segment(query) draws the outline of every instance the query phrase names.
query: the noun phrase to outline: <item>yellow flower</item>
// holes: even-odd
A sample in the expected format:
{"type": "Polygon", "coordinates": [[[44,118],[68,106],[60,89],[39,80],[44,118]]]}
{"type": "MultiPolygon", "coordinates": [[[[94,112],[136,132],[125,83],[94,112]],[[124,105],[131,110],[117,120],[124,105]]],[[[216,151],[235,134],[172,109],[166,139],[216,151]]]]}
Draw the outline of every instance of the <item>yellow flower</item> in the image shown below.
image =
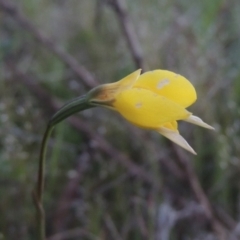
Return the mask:
{"type": "Polygon", "coordinates": [[[89,101],[92,106],[103,106],[117,111],[130,122],[142,128],[151,129],[155,130],[172,141],[194,154],[197,154],[195,152],[183,137],[179,134],[177,121],[182,120],[210,129],[214,128],[205,123],[199,118],[190,113],[186,108],[196,101],[196,92],[192,84],[187,79],[180,75],[166,70],[158,70],[150,71],[140,75],[141,70],[137,70],[118,82],[102,85],[94,89],[89,92],[89,101]]]}

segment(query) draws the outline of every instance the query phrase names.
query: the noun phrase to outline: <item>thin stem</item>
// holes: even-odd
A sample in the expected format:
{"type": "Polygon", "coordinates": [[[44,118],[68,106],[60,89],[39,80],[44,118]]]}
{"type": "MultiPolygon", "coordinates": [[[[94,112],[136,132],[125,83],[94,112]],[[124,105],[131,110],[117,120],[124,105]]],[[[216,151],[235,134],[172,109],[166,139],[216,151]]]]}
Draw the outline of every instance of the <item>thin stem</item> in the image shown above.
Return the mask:
{"type": "Polygon", "coordinates": [[[40,153],[40,157],[39,161],[38,172],[37,191],[37,198],[41,203],[42,201],[42,197],[44,188],[44,184],[45,166],[45,160],[47,147],[47,143],[51,133],[54,127],[55,126],[48,125],[45,131],[42,141],[40,153]]]}
{"type": "Polygon", "coordinates": [[[94,107],[88,103],[88,96],[86,95],[84,95],[73,99],[67,103],[56,112],[53,116],[49,122],[49,127],[52,126],[54,126],[75,113],[94,107]]]}
{"type": "Polygon", "coordinates": [[[46,236],[45,227],[45,213],[42,201],[43,192],[44,188],[44,184],[45,166],[45,160],[47,147],[47,143],[50,135],[54,127],[55,126],[48,125],[46,129],[42,140],[39,159],[38,173],[38,177],[37,182],[36,191],[33,192],[33,197],[35,205],[37,212],[37,217],[36,215],[37,221],[37,236],[39,240],[45,240],[46,236]]]}
{"type": "Polygon", "coordinates": [[[87,96],[82,96],[77,98],[70,101],[70,102],[66,104],[55,113],[49,122],[46,129],[42,140],[39,158],[38,175],[36,190],[36,191],[33,192],[33,197],[35,204],[37,212],[37,227],[38,239],[41,240],[45,240],[46,238],[45,223],[45,213],[42,201],[44,188],[45,165],[45,163],[47,147],[48,140],[53,129],[56,125],[68,117],[72,115],[77,112],[93,107],[93,106],[89,105],[87,96]]]}

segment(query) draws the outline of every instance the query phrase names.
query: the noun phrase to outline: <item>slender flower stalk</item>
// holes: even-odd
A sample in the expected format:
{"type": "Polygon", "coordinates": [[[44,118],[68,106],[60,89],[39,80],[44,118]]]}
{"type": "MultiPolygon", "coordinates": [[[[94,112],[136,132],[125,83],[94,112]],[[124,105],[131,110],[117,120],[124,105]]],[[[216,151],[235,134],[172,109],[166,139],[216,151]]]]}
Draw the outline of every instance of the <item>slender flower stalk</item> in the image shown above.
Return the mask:
{"type": "Polygon", "coordinates": [[[74,114],[74,113],[82,111],[86,109],[92,108],[93,106],[88,103],[88,99],[86,95],[82,96],[72,100],[57,111],[50,120],[45,131],[42,141],[41,146],[39,158],[38,176],[36,189],[33,193],[33,197],[35,204],[37,212],[37,236],[39,240],[45,240],[45,215],[44,208],[42,202],[44,187],[45,164],[46,153],[48,140],[51,134],[51,133],[56,125],[68,117],[74,114]]]}
{"type": "Polygon", "coordinates": [[[33,194],[38,215],[38,240],[45,240],[45,224],[44,209],[42,203],[42,199],[44,187],[44,180],[45,158],[48,140],[53,129],[56,125],[68,117],[78,112],[97,106],[108,108],[117,111],[127,120],[133,124],[141,128],[154,130],[193,154],[197,154],[194,150],[180,134],[178,130],[178,121],[181,120],[210,129],[214,128],[202,121],[199,117],[195,116],[186,109],[196,101],[197,97],[195,89],[191,83],[187,79],[180,75],[166,70],[158,70],[150,71],[140,75],[141,70],[139,69],[117,82],[98,86],[85,95],[72,100],[57,111],[48,124],[42,141],[39,161],[38,180],[36,190],[33,194]]]}

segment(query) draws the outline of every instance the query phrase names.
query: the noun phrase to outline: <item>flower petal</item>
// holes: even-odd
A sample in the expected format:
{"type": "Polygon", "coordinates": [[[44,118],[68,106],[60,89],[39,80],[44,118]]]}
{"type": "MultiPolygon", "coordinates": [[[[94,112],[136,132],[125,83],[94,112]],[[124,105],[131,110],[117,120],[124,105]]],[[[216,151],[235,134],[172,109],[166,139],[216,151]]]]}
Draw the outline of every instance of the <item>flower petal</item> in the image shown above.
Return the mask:
{"type": "Polygon", "coordinates": [[[191,115],[186,119],[183,120],[185,121],[199,126],[209,129],[214,130],[214,128],[206,123],[204,122],[203,121],[203,120],[196,116],[192,115],[191,115]]]}
{"type": "Polygon", "coordinates": [[[118,93],[130,88],[132,88],[132,87],[139,77],[141,72],[141,69],[139,69],[135,71],[122,79],[118,81],[113,83],[105,84],[98,86],[90,91],[88,94],[89,101],[93,104],[97,105],[107,103],[113,101],[115,97],[118,93]]]}
{"type": "Polygon", "coordinates": [[[119,113],[129,121],[134,124],[140,127],[152,129],[157,129],[165,123],[188,118],[192,114],[186,110],[186,109],[170,100],[165,97],[159,95],[148,90],[139,88],[132,88],[134,89],[129,89],[122,92],[117,95],[112,105],[119,113]]]}
{"type": "Polygon", "coordinates": [[[195,155],[197,155],[197,154],[193,149],[181,135],[180,135],[178,131],[175,131],[168,128],[162,127],[160,127],[158,131],[161,134],[167,138],[180,146],[190,152],[195,155]]]}
{"type": "Polygon", "coordinates": [[[140,88],[144,88],[152,91],[167,98],[184,107],[188,107],[189,106],[196,101],[197,95],[196,97],[196,92],[193,86],[187,79],[180,75],[170,71],[164,70],[153,70],[155,71],[150,71],[145,73],[140,76],[136,82],[133,87],[140,88]]]}
{"type": "Polygon", "coordinates": [[[167,129],[173,130],[177,132],[178,130],[178,125],[177,121],[173,121],[171,122],[166,123],[162,126],[165,128],[169,128],[167,129]]]}

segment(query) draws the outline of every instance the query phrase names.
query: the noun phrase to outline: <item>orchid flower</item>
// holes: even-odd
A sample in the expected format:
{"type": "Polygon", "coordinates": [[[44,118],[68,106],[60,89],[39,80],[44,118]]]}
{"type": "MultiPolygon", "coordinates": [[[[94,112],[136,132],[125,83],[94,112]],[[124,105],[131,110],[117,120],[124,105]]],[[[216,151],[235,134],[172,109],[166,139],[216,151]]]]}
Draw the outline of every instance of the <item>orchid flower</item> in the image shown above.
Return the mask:
{"type": "Polygon", "coordinates": [[[196,153],[183,137],[179,134],[177,121],[182,120],[210,129],[215,129],[207,124],[187,110],[185,109],[195,102],[197,98],[195,90],[193,86],[187,79],[180,75],[166,70],[158,70],[150,71],[140,75],[141,70],[137,70],[131,74],[116,83],[112,83],[99,86],[89,92],[88,98],[90,105],[106,107],[114,110],[118,112],[126,119],[133,124],[142,128],[155,130],[164,136],[195,155],[196,153]]]}

